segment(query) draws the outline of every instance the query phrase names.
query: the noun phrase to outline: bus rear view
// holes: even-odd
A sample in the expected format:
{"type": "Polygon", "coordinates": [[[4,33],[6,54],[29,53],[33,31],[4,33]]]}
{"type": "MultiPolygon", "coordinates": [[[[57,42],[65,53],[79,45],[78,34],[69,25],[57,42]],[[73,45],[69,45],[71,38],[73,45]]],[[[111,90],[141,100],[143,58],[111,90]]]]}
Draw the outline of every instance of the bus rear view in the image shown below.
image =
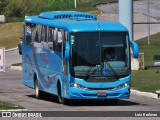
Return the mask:
{"type": "MultiPolygon", "coordinates": [[[[79,12],[73,12],[71,11],[67,12],[58,12],[48,12],[40,14],[36,19],[31,17],[26,19],[26,24],[30,23],[36,28],[37,24],[39,25],[43,24],[46,28],[45,34],[48,36],[45,41],[45,45],[49,44],[53,49],[56,44],[59,47],[60,51],[56,51],[50,48],[43,48],[41,44],[37,47],[31,46],[34,48],[28,47],[33,50],[32,54],[35,54],[33,58],[32,68],[33,74],[33,83],[26,85],[33,88],[38,91],[41,91],[47,92],[58,96],[59,102],[64,104],[70,100],[68,99],[103,99],[108,101],[112,104],[117,104],[119,99],[129,98],[130,94],[131,74],[131,53],[130,49],[132,47],[133,57],[138,58],[138,46],[135,42],[130,40],[128,30],[124,26],[119,23],[97,20],[95,16],[91,14],[79,12]],[[40,51],[47,55],[47,62],[43,65],[39,62],[34,63],[34,61],[38,61],[36,55],[36,51],[40,51]],[[54,57],[57,61],[52,61],[54,57]],[[35,83],[38,86],[33,87],[35,83]],[[42,67],[45,70],[41,70],[41,65],[42,67]],[[49,81],[53,81],[51,85],[49,81]],[[49,87],[45,87],[46,83],[49,87]],[[55,37],[58,39],[55,42],[55,37]],[[38,65],[40,67],[36,70],[38,65]],[[35,82],[35,76],[37,76],[35,82]]],[[[21,55],[25,58],[25,52],[21,55]]],[[[23,78],[24,83],[25,85],[25,77],[23,78]]],[[[42,43],[40,39],[38,44],[42,43]]],[[[40,92],[35,93],[39,95],[40,92]]],[[[34,39],[32,42],[34,43],[34,39]]]]}

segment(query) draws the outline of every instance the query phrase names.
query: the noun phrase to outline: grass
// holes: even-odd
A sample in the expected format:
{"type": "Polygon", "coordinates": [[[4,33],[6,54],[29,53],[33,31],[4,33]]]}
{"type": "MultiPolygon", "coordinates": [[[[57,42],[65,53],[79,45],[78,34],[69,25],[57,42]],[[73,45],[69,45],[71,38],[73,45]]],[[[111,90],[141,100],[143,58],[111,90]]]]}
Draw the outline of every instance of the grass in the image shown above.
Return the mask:
{"type": "Polygon", "coordinates": [[[23,21],[24,19],[24,17],[10,17],[6,19],[6,22],[9,23],[14,22],[23,21]]]}
{"type": "Polygon", "coordinates": [[[141,41],[136,41],[139,45],[139,50],[140,52],[144,52],[145,54],[145,65],[146,67],[151,66],[153,66],[154,62],[153,57],[155,55],[160,55],[160,33],[158,33],[156,34],[151,36],[151,42],[149,46],[148,47],[147,41],[147,37],[140,40],[141,41]]]}
{"type": "Polygon", "coordinates": [[[18,43],[19,43],[19,39],[21,34],[22,28],[22,23],[20,22],[16,22],[18,23],[10,23],[0,24],[0,47],[5,47],[7,49],[17,47],[18,43]]]}
{"type": "Polygon", "coordinates": [[[10,66],[22,66],[22,63],[15,63],[17,64],[13,64],[10,66]]]}
{"type": "Polygon", "coordinates": [[[151,36],[151,43],[148,47],[147,41],[147,37],[140,40],[136,41],[139,45],[139,51],[145,53],[145,66],[149,68],[146,70],[132,71],[132,89],[134,89],[142,91],[150,92],[154,93],[159,89],[160,91],[160,73],[156,73],[159,68],[157,67],[158,68],[152,67],[150,69],[150,66],[153,66],[154,62],[153,57],[155,55],[160,55],[160,33],[158,33],[156,34],[151,36]]]}
{"type": "Polygon", "coordinates": [[[157,89],[158,90],[159,89],[160,91],[160,82],[159,77],[160,79],[160,73],[156,73],[156,72],[158,68],[150,68],[152,69],[144,70],[136,71],[132,71],[132,85],[131,83],[132,89],[134,89],[142,91],[155,93],[157,89]]]}
{"type": "Polygon", "coordinates": [[[99,10],[90,10],[92,11],[88,11],[88,13],[91,13],[97,16],[101,13],[100,12],[99,10]]]}
{"type": "Polygon", "coordinates": [[[0,110],[8,110],[21,109],[26,109],[24,107],[17,105],[11,103],[5,102],[0,101],[0,110]]]}

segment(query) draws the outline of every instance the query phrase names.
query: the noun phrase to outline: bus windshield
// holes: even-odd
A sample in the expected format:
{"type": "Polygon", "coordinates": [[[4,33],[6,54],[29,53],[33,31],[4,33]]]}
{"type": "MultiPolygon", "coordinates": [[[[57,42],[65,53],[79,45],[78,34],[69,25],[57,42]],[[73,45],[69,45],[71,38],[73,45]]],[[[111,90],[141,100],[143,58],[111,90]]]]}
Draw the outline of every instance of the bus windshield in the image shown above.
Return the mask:
{"type": "Polygon", "coordinates": [[[75,33],[71,33],[70,37],[71,39],[71,59],[70,61],[71,75],[76,77],[81,76],[88,76],[86,75],[93,76],[104,76],[108,77],[115,76],[126,76],[130,74],[130,56],[129,51],[130,53],[129,46],[129,39],[128,32],[77,32],[75,33]]]}

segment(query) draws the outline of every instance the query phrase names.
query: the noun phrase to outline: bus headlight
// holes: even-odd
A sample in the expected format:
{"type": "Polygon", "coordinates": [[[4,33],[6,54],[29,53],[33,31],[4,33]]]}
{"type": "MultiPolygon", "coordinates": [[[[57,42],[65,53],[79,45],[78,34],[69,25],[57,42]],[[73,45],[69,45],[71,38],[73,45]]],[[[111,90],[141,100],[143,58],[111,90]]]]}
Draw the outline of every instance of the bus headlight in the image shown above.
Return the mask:
{"type": "Polygon", "coordinates": [[[83,89],[83,90],[87,90],[87,88],[83,86],[76,83],[70,83],[71,85],[72,86],[76,88],[83,89]]]}
{"type": "Polygon", "coordinates": [[[130,86],[130,82],[126,82],[126,83],[120,85],[115,88],[114,90],[117,90],[125,87],[130,86]]]}

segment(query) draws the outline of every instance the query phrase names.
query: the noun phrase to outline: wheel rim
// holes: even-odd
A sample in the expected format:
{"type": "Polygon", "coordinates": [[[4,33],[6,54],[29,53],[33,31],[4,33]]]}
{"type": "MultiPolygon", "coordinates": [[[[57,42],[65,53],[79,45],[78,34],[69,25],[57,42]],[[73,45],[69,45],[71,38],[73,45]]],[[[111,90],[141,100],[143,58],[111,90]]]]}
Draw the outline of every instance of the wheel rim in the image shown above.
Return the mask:
{"type": "Polygon", "coordinates": [[[39,92],[37,81],[36,80],[35,88],[35,92],[36,98],[38,98],[39,92]]]}
{"type": "Polygon", "coordinates": [[[61,93],[61,89],[59,87],[58,94],[58,99],[61,104],[62,102],[62,98],[61,93]]]}
{"type": "Polygon", "coordinates": [[[58,98],[59,102],[62,103],[62,98],[60,94],[59,93],[58,98]]]}
{"type": "Polygon", "coordinates": [[[59,103],[63,103],[63,100],[61,92],[61,87],[62,86],[58,85],[58,99],[59,103]]]}

